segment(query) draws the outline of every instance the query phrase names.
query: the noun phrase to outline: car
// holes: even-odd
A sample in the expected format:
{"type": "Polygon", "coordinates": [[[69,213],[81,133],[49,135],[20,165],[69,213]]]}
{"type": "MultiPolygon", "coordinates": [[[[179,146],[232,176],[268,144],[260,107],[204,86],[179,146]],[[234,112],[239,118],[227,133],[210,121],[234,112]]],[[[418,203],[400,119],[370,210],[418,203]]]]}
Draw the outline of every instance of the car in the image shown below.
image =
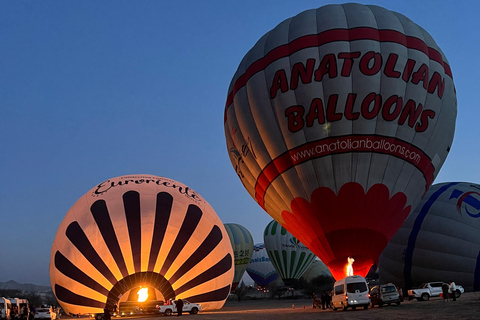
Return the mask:
{"type": "MultiPolygon", "coordinates": [[[[442,286],[445,282],[428,282],[424,283],[417,289],[408,290],[409,299],[415,298],[419,301],[428,301],[432,297],[440,296],[442,292],[442,286]]],[[[460,285],[456,285],[455,296],[458,299],[463,292],[464,294],[464,288],[460,285]]]]}
{"type": "Polygon", "coordinates": [[[43,308],[37,308],[35,312],[34,318],[37,319],[48,319],[55,320],[56,318],[56,314],[53,310],[52,308],[45,308],[41,307],[43,308]]]}
{"type": "MultiPolygon", "coordinates": [[[[172,301],[170,301],[169,304],[161,305],[157,305],[158,313],[168,316],[172,315],[173,313],[177,313],[176,302],[176,300],[172,301]]],[[[200,310],[201,312],[202,308],[200,304],[192,303],[186,300],[183,300],[183,305],[182,312],[188,312],[191,314],[197,314],[200,310]]]]}
{"type": "Polygon", "coordinates": [[[370,289],[370,295],[371,305],[372,309],[376,304],[380,307],[386,304],[390,305],[390,304],[394,303],[398,305],[401,303],[400,296],[398,292],[397,287],[391,283],[386,284],[376,285],[370,289]]]}

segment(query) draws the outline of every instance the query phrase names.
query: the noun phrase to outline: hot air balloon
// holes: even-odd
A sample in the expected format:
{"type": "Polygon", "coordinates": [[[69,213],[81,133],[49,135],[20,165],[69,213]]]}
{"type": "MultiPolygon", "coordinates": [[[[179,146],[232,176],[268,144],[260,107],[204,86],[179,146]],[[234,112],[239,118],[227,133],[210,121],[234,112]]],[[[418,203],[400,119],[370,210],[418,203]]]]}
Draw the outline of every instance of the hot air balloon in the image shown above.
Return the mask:
{"type": "Polygon", "coordinates": [[[403,15],[379,7],[356,4],[326,5],[303,13],[284,21],[261,38],[242,60],[229,86],[224,116],[226,142],[231,162],[244,187],[263,209],[304,244],[327,265],[336,279],[345,277],[348,256],[352,258],[354,274],[365,276],[391,238],[433,182],[445,160],[452,144],[456,115],[456,98],[451,69],[445,56],[428,33],[403,15]]]}
{"type": "Polygon", "coordinates": [[[266,226],[264,234],[264,242],[267,253],[277,272],[286,286],[293,286],[296,282],[310,266],[316,257],[311,251],[300,242],[289,232],[277,222],[273,220],[266,226]]]}
{"type": "Polygon", "coordinates": [[[233,292],[237,286],[242,278],[244,273],[247,268],[253,253],[254,249],[253,238],[249,231],[244,227],[238,224],[230,223],[224,224],[224,225],[230,239],[231,244],[233,249],[234,256],[235,272],[232,287],[233,292]]]}
{"type": "Polygon", "coordinates": [[[452,280],[464,287],[466,291],[480,291],[480,185],[466,182],[447,182],[433,185],[387,246],[381,256],[379,262],[379,276],[382,281],[392,282],[408,289],[429,281],[442,281],[447,282],[452,280]]]}
{"type": "Polygon", "coordinates": [[[258,243],[254,245],[254,249],[252,257],[246,270],[248,274],[256,284],[262,287],[266,287],[267,286],[278,278],[278,274],[269,258],[263,243],[258,243]]]}
{"type": "Polygon", "coordinates": [[[307,281],[311,281],[316,278],[320,276],[331,277],[331,274],[328,268],[321,260],[317,259],[315,259],[312,263],[307,269],[304,273],[301,278],[307,281]]]}
{"type": "Polygon", "coordinates": [[[146,295],[155,295],[154,299],[166,301],[177,297],[201,304],[203,310],[221,308],[229,295],[234,273],[233,264],[233,254],[228,235],[221,221],[211,206],[197,193],[189,187],[171,179],[150,175],[128,175],[110,179],[97,185],[79,199],[67,213],[58,229],[51,249],[50,275],[53,291],[62,308],[69,314],[102,313],[105,307],[112,308],[117,302],[146,301],[151,300],[146,295]]]}

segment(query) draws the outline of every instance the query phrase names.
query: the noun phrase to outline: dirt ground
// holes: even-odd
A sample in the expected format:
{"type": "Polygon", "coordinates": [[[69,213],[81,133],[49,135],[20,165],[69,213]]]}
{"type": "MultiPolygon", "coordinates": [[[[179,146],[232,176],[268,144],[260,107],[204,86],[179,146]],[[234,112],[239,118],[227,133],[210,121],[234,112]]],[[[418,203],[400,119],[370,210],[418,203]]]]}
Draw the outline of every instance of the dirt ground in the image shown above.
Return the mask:
{"type": "MultiPolygon", "coordinates": [[[[230,320],[245,319],[254,320],[258,319],[265,320],[272,320],[293,319],[297,320],[312,319],[357,319],[372,320],[376,319],[401,320],[460,319],[480,319],[480,292],[464,293],[458,300],[445,302],[440,298],[433,298],[429,301],[419,301],[415,300],[403,302],[400,306],[389,306],[370,308],[366,310],[361,309],[355,310],[340,311],[313,309],[311,300],[302,299],[288,300],[272,300],[268,299],[258,300],[247,300],[239,302],[234,300],[227,301],[223,308],[219,310],[201,312],[196,315],[185,314],[181,317],[194,320],[230,320]]],[[[141,320],[158,320],[165,316],[159,315],[151,317],[143,316],[141,320]]],[[[130,317],[126,319],[136,319],[130,317]]]]}
{"type": "MultiPolygon", "coordinates": [[[[480,319],[480,292],[465,293],[456,301],[444,301],[440,298],[433,298],[429,301],[405,301],[399,306],[389,306],[370,308],[367,310],[359,309],[354,311],[350,309],[346,311],[321,310],[312,308],[311,300],[266,300],[228,301],[221,310],[209,311],[202,312],[195,316],[196,320],[225,319],[231,320],[240,319],[270,319],[274,320],[289,319],[301,320],[306,319],[363,319],[367,320],[378,319],[400,320],[453,319],[480,319]]],[[[191,315],[185,315],[189,317],[194,317],[191,315]]]]}

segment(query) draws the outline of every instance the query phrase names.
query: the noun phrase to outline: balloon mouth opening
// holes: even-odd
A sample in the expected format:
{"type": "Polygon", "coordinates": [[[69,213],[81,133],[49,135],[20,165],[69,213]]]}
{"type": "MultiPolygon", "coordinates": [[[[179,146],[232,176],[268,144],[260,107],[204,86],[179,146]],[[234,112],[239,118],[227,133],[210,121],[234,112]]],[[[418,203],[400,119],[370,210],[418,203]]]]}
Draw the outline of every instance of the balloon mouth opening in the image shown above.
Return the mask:
{"type": "Polygon", "coordinates": [[[327,265],[331,272],[333,277],[338,280],[342,279],[348,276],[357,275],[364,277],[367,275],[371,268],[374,263],[374,260],[370,258],[361,256],[352,256],[350,257],[343,257],[330,261],[327,265]]]}

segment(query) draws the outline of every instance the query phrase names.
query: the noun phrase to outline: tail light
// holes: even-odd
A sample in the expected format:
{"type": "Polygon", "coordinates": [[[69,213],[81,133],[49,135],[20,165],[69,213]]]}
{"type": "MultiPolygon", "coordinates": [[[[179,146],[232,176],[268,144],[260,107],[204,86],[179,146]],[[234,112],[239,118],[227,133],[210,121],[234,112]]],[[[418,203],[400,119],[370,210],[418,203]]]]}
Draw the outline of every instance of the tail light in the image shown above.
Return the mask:
{"type": "Polygon", "coordinates": [[[348,295],[345,295],[345,300],[348,300],[348,295]]]}

